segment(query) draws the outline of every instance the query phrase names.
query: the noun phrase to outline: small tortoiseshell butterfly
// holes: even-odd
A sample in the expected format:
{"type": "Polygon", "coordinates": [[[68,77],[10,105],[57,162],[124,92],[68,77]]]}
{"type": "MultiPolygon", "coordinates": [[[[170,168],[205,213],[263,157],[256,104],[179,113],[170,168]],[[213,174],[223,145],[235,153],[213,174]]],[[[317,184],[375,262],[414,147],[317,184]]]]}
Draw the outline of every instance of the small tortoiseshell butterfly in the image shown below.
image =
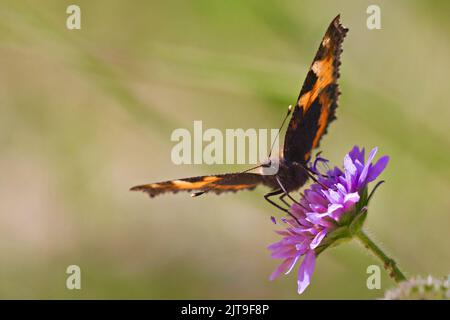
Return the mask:
{"type": "Polygon", "coordinates": [[[224,192],[254,189],[259,185],[267,186],[273,190],[265,195],[265,199],[278,208],[288,213],[288,210],[273,202],[270,197],[280,195],[280,200],[287,205],[283,198],[287,196],[294,201],[288,193],[301,188],[310,177],[314,179],[307,166],[312,150],[319,146],[320,139],[326,133],[329,123],[336,118],[335,111],[339,94],[338,84],[341,49],[343,40],[348,30],[340,24],[339,14],[330,24],[324,36],[306,77],[305,81],[302,87],[285,136],[283,153],[279,160],[279,168],[277,173],[272,175],[266,175],[254,173],[244,172],[195,177],[136,186],[130,190],[146,192],[150,197],[169,192],[174,193],[181,191],[191,192],[195,196],[208,192],[219,194],[224,192]]]}

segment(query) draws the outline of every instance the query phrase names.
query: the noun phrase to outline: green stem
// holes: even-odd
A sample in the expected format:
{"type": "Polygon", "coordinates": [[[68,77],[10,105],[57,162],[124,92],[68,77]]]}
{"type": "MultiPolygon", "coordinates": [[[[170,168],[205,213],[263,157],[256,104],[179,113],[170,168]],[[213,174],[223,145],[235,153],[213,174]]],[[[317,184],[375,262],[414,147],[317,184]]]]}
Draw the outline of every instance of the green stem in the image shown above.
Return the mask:
{"type": "Polygon", "coordinates": [[[386,255],[364,232],[363,230],[359,230],[355,235],[361,242],[364,246],[366,248],[370,251],[383,262],[384,268],[388,271],[389,275],[394,281],[398,283],[407,279],[397,266],[396,262],[391,258],[386,255]]]}

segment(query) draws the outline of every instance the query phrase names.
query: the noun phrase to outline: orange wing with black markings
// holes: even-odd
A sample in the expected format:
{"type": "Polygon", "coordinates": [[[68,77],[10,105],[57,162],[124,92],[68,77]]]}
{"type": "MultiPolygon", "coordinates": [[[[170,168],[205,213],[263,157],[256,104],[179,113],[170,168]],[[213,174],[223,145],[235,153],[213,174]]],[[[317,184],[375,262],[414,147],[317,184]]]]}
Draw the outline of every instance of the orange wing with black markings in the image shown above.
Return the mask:
{"type": "Polygon", "coordinates": [[[142,185],[136,186],[129,189],[132,191],[142,191],[153,197],[165,193],[176,193],[181,191],[194,192],[212,192],[218,194],[226,192],[234,192],[242,190],[251,190],[260,184],[264,184],[265,180],[264,176],[252,173],[232,173],[226,174],[194,177],[182,179],[142,185]]]}
{"type": "Polygon", "coordinates": [[[314,59],[309,70],[301,91],[286,133],[283,156],[287,161],[303,163],[309,160],[312,150],[319,146],[320,139],[325,133],[330,122],[335,119],[335,111],[339,94],[340,94],[337,82],[339,77],[340,55],[342,51],[342,43],[348,30],[340,24],[340,16],[338,15],[331,23],[324,36],[314,59]]]}

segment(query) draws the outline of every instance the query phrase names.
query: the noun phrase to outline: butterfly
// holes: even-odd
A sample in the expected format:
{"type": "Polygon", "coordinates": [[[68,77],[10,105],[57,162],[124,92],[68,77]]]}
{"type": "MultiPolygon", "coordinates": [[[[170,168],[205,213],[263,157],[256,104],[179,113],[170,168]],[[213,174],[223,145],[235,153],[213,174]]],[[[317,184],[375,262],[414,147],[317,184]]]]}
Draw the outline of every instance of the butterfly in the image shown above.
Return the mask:
{"type": "MultiPolygon", "coordinates": [[[[180,191],[191,192],[192,197],[211,192],[218,194],[243,190],[251,190],[260,185],[267,186],[272,190],[263,197],[271,204],[289,214],[289,210],[274,202],[271,197],[278,196],[285,205],[289,206],[284,198],[288,196],[291,200],[296,201],[288,194],[302,187],[313,174],[307,166],[313,150],[318,147],[322,137],[327,131],[329,123],[335,119],[335,112],[340,93],[337,81],[339,77],[340,57],[342,50],[342,44],[348,29],[342,26],[339,15],[332,20],[321,42],[318,50],[310,67],[294,108],[289,108],[286,118],[292,113],[291,118],[286,131],[282,155],[278,158],[278,172],[273,174],[250,173],[251,169],[242,172],[202,176],[167,181],[135,186],[129,190],[146,192],[151,198],[166,193],[176,193],[180,191]]],[[[270,165],[270,159],[268,164],[261,164],[262,167],[270,165]]]]}

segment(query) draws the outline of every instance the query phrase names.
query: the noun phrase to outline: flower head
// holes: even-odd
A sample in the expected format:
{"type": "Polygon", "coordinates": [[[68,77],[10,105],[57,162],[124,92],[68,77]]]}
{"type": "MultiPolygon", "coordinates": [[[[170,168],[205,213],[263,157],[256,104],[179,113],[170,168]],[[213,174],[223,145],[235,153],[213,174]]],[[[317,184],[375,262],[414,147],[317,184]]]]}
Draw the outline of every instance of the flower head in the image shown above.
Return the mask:
{"type": "Polygon", "coordinates": [[[439,278],[431,276],[423,277],[417,276],[399,283],[396,287],[385,292],[384,299],[387,300],[450,300],[450,276],[439,278]]]}
{"type": "Polygon", "coordinates": [[[290,211],[293,218],[286,219],[287,228],[275,232],[284,238],[268,247],[274,259],[284,259],[270,277],[271,281],[282,273],[289,274],[303,257],[303,259],[298,270],[298,294],[302,293],[310,283],[315,266],[315,261],[318,254],[331,245],[336,245],[339,240],[349,240],[352,236],[353,232],[362,226],[367,212],[366,208],[369,198],[367,190],[367,185],[378,177],[387,165],[389,157],[383,156],[374,164],[372,163],[378,148],[372,149],[365,163],[364,149],[360,149],[356,146],[344,157],[343,170],[338,168],[328,169],[324,175],[317,170],[318,163],[328,163],[326,159],[317,156],[310,169],[317,174],[317,181],[308,188],[298,203],[293,204],[290,211]]]}

